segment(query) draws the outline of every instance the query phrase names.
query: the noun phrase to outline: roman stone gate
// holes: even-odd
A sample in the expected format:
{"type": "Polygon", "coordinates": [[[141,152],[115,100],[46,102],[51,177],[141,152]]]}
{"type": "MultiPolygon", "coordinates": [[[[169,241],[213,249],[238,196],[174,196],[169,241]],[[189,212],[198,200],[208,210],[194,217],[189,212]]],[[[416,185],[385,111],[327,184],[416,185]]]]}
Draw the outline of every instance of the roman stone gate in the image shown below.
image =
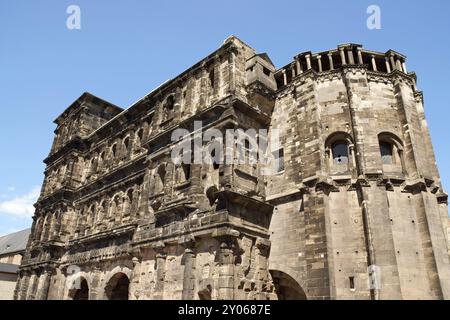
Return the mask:
{"type": "Polygon", "coordinates": [[[84,93],[57,117],[54,141],[48,156],[42,190],[35,207],[32,230],[20,269],[15,299],[132,300],[163,299],[450,299],[450,283],[448,198],[442,187],[425,118],[423,93],[418,90],[416,74],[407,70],[405,56],[395,51],[377,52],[350,43],[322,52],[302,52],[285,66],[276,69],[267,53],[260,53],[232,35],[219,48],[172,80],[166,82],[125,110],[89,93],[84,93]],[[188,148],[173,154],[186,141],[210,161],[194,162],[188,148]],[[242,139],[234,134],[228,136],[229,145],[221,143],[230,132],[258,132],[242,139]],[[253,145],[261,146],[254,157],[253,145]]]}

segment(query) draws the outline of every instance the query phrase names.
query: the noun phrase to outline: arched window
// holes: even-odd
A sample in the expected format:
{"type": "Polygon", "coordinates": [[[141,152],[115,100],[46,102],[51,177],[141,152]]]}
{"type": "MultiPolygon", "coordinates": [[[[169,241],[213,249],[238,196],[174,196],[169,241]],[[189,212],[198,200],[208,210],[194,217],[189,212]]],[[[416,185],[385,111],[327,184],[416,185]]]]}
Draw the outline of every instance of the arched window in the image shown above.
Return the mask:
{"type": "Polygon", "coordinates": [[[135,190],[132,189],[128,190],[127,195],[127,196],[131,205],[132,201],[133,203],[133,191],[135,190]]]}
{"type": "Polygon", "coordinates": [[[349,154],[348,145],[346,141],[336,141],[332,146],[332,150],[333,162],[338,165],[343,164],[348,164],[349,162],[349,154]]]}
{"type": "Polygon", "coordinates": [[[117,144],[113,144],[113,146],[111,148],[113,158],[115,158],[117,154],[117,144]]]}
{"type": "Polygon", "coordinates": [[[99,156],[98,160],[98,164],[97,166],[98,170],[103,171],[102,169],[106,169],[104,168],[105,166],[105,159],[106,159],[105,155],[105,151],[102,151],[99,156]]]}
{"type": "Polygon", "coordinates": [[[143,130],[141,127],[137,132],[137,136],[139,140],[138,140],[139,142],[139,146],[141,142],[142,142],[143,136],[143,130]]]}
{"type": "Polygon", "coordinates": [[[174,107],[174,97],[175,96],[171,95],[169,96],[168,96],[164,105],[164,109],[170,111],[172,111],[174,107]]]}
{"type": "Polygon", "coordinates": [[[355,158],[353,142],[352,137],[348,133],[344,132],[334,132],[326,139],[325,144],[325,150],[326,156],[328,160],[328,168],[331,174],[344,174],[355,173],[355,158]]]}
{"type": "Polygon", "coordinates": [[[164,189],[166,172],[165,164],[161,164],[156,170],[154,177],[154,184],[153,189],[154,187],[154,193],[157,194],[161,193],[164,189]]]}
{"type": "Polygon", "coordinates": [[[74,284],[74,288],[69,290],[69,297],[73,300],[89,300],[89,287],[87,282],[85,278],[81,278],[75,281],[74,284]],[[78,281],[80,285],[76,286],[75,285],[78,281]]]}
{"type": "Polygon", "coordinates": [[[105,288],[105,294],[107,299],[110,300],[128,300],[129,292],[129,287],[130,283],[129,279],[126,275],[122,273],[118,273],[111,278],[105,288]]]}
{"type": "Polygon", "coordinates": [[[214,88],[215,86],[215,72],[213,67],[209,72],[209,81],[211,88],[214,88]]]}
{"type": "Polygon", "coordinates": [[[101,224],[104,218],[104,217],[106,210],[106,200],[102,200],[100,203],[100,205],[98,207],[97,215],[95,223],[97,224],[101,224]]]}
{"type": "Polygon", "coordinates": [[[398,137],[393,134],[388,132],[378,134],[381,160],[383,167],[383,171],[387,172],[398,173],[403,173],[405,169],[403,155],[403,146],[402,142],[398,137]]]}
{"type": "Polygon", "coordinates": [[[182,167],[182,168],[184,175],[185,180],[189,180],[190,179],[191,171],[191,165],[189,164],[184,164],[183,162],[182,167]]]}
{"type": "Polygon", "coordinates": [[[172,117],[173,112],[175,103],[175,99],[173,93],[166,98],[166,99],[163,106],[163,122],[170,120],[172,117]]]}
{"type": "Polygon", "coordinates": [[[130,151],[129,150],[130,144],[130,139],[128,135],[123,141],[123,144],[126,152],[130,151]]]}
{"type": "Polygon", "coordinates": [[[116,214],[118,213],[119,201],[119,197],[120,196],[116,195],[111,202],[110,208],[110,212],[109,215],[110,219],[114,219],[116,214]]]}

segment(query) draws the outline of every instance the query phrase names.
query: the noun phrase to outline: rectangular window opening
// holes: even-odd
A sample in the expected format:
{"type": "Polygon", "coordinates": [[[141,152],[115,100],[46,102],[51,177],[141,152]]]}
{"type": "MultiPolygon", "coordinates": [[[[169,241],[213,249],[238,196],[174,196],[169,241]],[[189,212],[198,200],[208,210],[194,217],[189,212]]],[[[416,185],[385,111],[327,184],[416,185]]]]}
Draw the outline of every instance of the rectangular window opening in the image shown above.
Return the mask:
{"type": "Polygon", "coordinates": [[[284,155],[284,149],[282,148],[278,150],[273,152],[273,155],[276,166],[276,172],[279,173],[285,170],[284,155]]]}
{"type": "Polygon", "coordinates": [[[354,279],[355,280],[353,276],[351,277],[349,277],[350,288],[351,290],[355,290],[355,283],[354,279]]]}

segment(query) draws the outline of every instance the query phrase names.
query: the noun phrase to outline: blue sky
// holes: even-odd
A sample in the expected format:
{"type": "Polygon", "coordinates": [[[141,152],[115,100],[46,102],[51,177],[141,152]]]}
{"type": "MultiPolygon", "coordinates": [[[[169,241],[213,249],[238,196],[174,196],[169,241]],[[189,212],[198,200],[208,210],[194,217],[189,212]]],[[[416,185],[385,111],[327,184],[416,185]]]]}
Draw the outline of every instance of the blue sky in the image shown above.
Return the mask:
{"type": "Polygon", "coordinates": [[[234,34],[261,52],[268,52],[277,68],[287,63],[299,52],[325,50],[347,42],[360,43],[371,50],[386,51],[391,48],[408,56],[408,70],[417,72],[419,89],[424,91],[426,113],[444,186],[450,187],[449,152],[447,146],[450,125],[447,117],[450,65],[450,44],[448,40],[450,28],[450,2],[446,0],[412,1],[368,1],[360,0],[332,1],[214,1],[210,0],[172,1],[137,1],[72,0],[10,1],[0,0],[0,142],[0,235],[31,226],[32,207],[43,179],[44,166],[42,160],[47,156],[51,146],[55,125],[51,122],[82,93],[88,91],[119,106],[127,107],[164,81],[175,76],[217,48],[227,36],[234,34]],[[367,7],[376,3],[381,9],[381,30],[370,30],[366,27],[367,7]],[[67,7],[73,4],[81,8],[81,30],[70,30],[66,27],[67,7]]]}

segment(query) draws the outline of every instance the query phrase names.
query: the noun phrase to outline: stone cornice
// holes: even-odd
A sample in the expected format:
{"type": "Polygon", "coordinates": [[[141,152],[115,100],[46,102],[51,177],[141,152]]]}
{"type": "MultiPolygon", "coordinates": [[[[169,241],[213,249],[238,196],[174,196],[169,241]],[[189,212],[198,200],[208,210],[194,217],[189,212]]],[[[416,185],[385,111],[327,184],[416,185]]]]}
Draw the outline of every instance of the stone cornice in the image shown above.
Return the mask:
{"type": "Polygon", "coordinates": [[[55,152],[48,156],[44,161],[45,164],[49,166],[51,164],[57,160],[63,157],[70,152],[74,151],[78,151],[82,153],[86,151],[88,149],[88,145],[87,145],[85,140],[78,136],[75,136],[72,140],[68,141],[64,146],[60,148],[55,152]]]}
{"type": "Polygon", "coordinates": [[[127,234],[131,234],[136,230],[137,224],[136,222],[132,223],[101,231],[97,233],[91,234],[85,236],[79,237],[75,239],[69,240],[68,244],[72,247],[83,246],[87,244],[97,242],[104,239],[108,239],[121,237],[127,234]]]}
{"type": "Polygon", "coordinates": [[[35,205],[34,205],[37,210],[40,210],[45,208],[50,207],[56,204],[60,204],[70,205],[74,199],[75,191],[74,189],[68,187],[64,187],[47,196],[43,198],[38,200],[35,205]]]}

